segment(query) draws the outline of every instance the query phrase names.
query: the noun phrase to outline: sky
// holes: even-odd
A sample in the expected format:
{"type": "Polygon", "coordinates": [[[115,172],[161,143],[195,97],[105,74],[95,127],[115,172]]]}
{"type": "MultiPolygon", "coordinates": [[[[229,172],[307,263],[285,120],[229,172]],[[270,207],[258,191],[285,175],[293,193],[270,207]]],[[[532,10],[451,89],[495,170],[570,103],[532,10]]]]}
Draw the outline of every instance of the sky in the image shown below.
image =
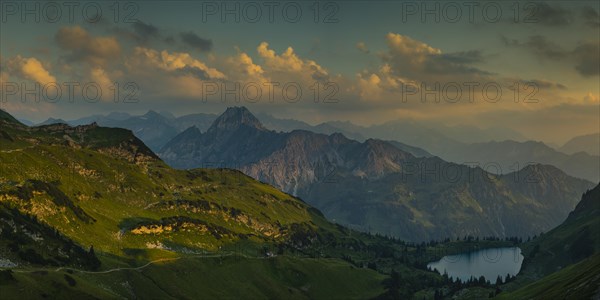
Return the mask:
{"type": "Polygon", "coordinates": [[[262,1],[120,1],[57,2],[1,1],[0,13],[0,107],[20,118],[41,122],[50,117],[68,119],[117,111],[141,114],[151,109],[180,115],[199,112],[219,113],[229,106],[245,106],[254,112],[264,112],[280,117],[299,119],[313,124],[344,119],[365,126],[403,118],[437,124],[511,128],[532,139],[561,144],[572,137],[600,131],[600,51],[600,4],[596,1],[549,1],[545,2],[491,1],[304,1],[262,1]]]}

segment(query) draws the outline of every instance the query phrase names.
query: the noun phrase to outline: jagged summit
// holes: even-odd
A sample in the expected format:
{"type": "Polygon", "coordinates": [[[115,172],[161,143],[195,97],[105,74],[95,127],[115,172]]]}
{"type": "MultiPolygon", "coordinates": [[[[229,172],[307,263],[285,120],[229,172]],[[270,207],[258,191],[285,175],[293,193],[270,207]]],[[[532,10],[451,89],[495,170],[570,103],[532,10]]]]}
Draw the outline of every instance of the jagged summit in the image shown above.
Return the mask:
{"type": "Polygon", "coordinates": [[[216,119],[208,130],[208,132],[211,132],[219,130],[224,130],[228,131],[235,130],[243,126],[255,128],[261,130],[267,130],[262,124],[247,108],[243,107],[229,107],[223,114],[216,119]]]}

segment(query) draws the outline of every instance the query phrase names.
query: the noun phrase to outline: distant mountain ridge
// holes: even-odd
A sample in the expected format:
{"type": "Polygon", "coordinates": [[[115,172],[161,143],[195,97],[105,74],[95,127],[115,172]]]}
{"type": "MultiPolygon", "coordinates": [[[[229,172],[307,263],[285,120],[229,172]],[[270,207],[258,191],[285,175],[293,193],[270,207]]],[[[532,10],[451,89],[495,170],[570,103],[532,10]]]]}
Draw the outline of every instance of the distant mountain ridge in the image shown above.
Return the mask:
{"type": "Polygon", "coordinates": [[[528,141],[524,142],[508,141],[479,143],[458,146],[454,148],[450,148],[441,157],[450,161],[459,163],[474,162],[479,163],[482,167],[487,165],[487,169],[491,172],[504,174],[518,170],[529,164],[550,164],[556,166],[570,175],[592,181],[593,182],[600,181],[600,156],[595,156],[584,153],[577,153],[569,155],[555,150],[541,142],[528,141]]]}
{"type": "Polygon", "coordinates": [[[575,137],[568,141],[561,147],[559,149],[560,151],[568,154],[572,154],[580,152],[585,152],[591,155],[600,155],[600,133],[595,133],[591,134],[585,135],[575,137]]]}
{"type": "MultiPolygon", "coordinates": [[[[463,126],[435,126],[407,120],[390,121],[382,124],[365,127],[346,122],[335,121],[322,123],[314,126],[301,121],[290,119],[280,119],[261,112],[255,117],[264,128],[276,131],[289,132],[296,130],[304,130],[328,135],[336,133],[341,133],[351,140],[364,141],[370,138],[385,140],[397,147],[418,157],[438,156],[447,161],[458,163],[473,163],[485,168],[490,173],[505,174],[521,169],[529,164],[550,164],[558,167],[570,175],[595,182],[600,180],[600,156],[583,153],[565,154],[540,142],[526,141],[524,137],[517,132],[501,128],[492,128],[482,129],[463,126]]],[[[159,152],[171,139],[191,126],[195,126],[202,132],[206,132],[218,116],[204,113],[186,115],[176,118],[166,112],[148,111],[145,115],[134,116],[124,113],[112,113],[107,116],[94,116],[66,122],[54,120],[72,125],[80,125],[96,122],[101,126],[126,128],[131,130],[155,152],[159,152]]],[[[575,138],[573,143],[582,140],[586,144],[574,149],[593,149],[586,152],[593,152],[594,141],[589,142],[589,137],[575,138]]],[[[50,119],[44,123],[49,123],[50,119]]]]}
{"type": "Polygon", "coordinates": [[[398,236],[404,239],[417,241],[467,235],[528,236],[547,230],[561,223],[577,203],[580,193],[591,186],[590,182],[570,177],[555,167],[543,165],[532,165],[501,176],[493,175],[481,169],[446,162],[436,157],[417,157],[387,142],[371,139],[361,143],[347,138],[342,134],[325,135],[297,129],[288,133],[265,130],[246,108],[233,107],[228,109],[204,134],[196,128],[186,130],[163,147],[158,155],[175,168],[214,167],[236,168],[257,179],[271,184],[286,192],[299,196],[324,212],[328,218],[357,229],[398,236]],[[453,172],[463,174],[456,178],[453,172]],[[233,123],[224,124],[226,120],[233,123]]]}
{"type": "Polygon", "coordinates": [[[153,151],[157,151],[166,143],[179,133],[192,126],[197,126],[205,130],[216,119],[217,115],[199,113],[186,115],[176,118],[171,114],[167,112],[158,112],[150,110],[143,115],[133,116],[127,113],[113,112],[107,115],[96,115],[80,118],[75,120],[67,121],[51,118],[36,125],[45,125],[57,123],[64,123],[74,126],[90,124],[94,122],[101,126],[124,128],[131,130],[135,135],[146,143],[153,151]]]}

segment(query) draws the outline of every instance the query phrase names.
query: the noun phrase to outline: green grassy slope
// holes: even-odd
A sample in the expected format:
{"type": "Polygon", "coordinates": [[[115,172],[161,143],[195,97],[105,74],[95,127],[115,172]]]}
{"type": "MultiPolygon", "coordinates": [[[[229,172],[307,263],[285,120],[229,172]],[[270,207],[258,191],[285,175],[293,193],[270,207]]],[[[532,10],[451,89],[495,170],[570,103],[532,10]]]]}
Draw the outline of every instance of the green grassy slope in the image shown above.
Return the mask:
{"type": "Polygon", "coordinates": [[[498,299],[597,299],[600,295],[600,254],[597,254],[578,263],[569,266],[561,270],[551,274],[531,284],[525,286],[513,292],[503,293],[499,295],[498,299]]]}
{"type": "Polygon", "coordinates": [[[83,299],[100,298],[109,299],[137,297],[143,299],[254,299],[265,298],[286,299],[364,299],[373,297],[384,291],[380,281],[385,277],[370,269],[357,269],[344,262],[338,260],[283,257],[263,259],[252,259],[240,257],[225,257],[223,258],[185,258],[175,261],[153,265],[139,270],[124,270],[103,274],[88,274],[63,270],[26,273],[13,272],[10,284],[3,285],[1,295],[10,299],[25,295],[27,299],[45,298],[62,298],[76,296],[83,299]],[[69,276],[74,280],[70,283],[64,276],[69,276]]]}
{"type": "Polygon", "coordinates": [[[532,241],[523,245],[524,254],[526,258],[524,268],[524,273],[531,273],[544,276],[560,269],[566,266],[577,262],[596,253],[600,253],[600,184],[593,189],[584,194],[580,202],[564,223],[554,229],[532,241]]]}
{"type": "Polygon", "coordinates": [[[416,257],[417,249],[384,238],[358,233],[328,222],[320,212],[300,200],[233,170],[219,169],[174,170],[167,166],[129,131],[115,128],[103,128],[92,125],[73,127],[62,125],[26,127],[7,117],[0,119],[0,202],[8,224],[19,218],[34,218],[39,226],[58,231],[60,239],[53,241],[48,233],[40,234],[45,242],[37,244],[31,241],[11,247],[12,237],[0,236],[0,256],[18,264],[15,269],[0,271],[1,297],[54,298],[197,298],[201,296],[227,298],[369,298],[383,293],[382,281],[391,268],[401,269],[409,276],[418,275],[432,282],[439,281],[440,275],[413,268],[411,264],[427,261],[429,256],[416,257]],[[21,260],[17,253],[33,247],[46,260],[61,258],[66,243],[72,243],[83,249],[93,246],[102,264],[93,274],[79,261],[54,262],[21,260]],[[405,263],[397,261],[402,250],[405,263]],[[369,262],[378,264],[371,269],[365,267],[369,262]],[[55,270],[59,265],[73,268],[55,270]]]}
{"type": "Polygon", "coordinates": [[[158,248],[183,247],[196,249],[213,250],[224,244],[246,239],[261,241],[279,241],[288,239],[298,230],[315,230],[313,219],[323,217],[311,212],[310,207],[301,201],[235,171],[225,170],[202,170],[180,171],[169,168],[127,130],[92,127],[80,127],[48,126],[30,129],[3,126],[3,130],[10,136],[10,140],[4,139],[0,145],[0,161],[3,167],[0,173],[0,197],[1,201],[54,227],[84,246],[95,245],[97,250],[121,256],[126,248],[158,248]]]}

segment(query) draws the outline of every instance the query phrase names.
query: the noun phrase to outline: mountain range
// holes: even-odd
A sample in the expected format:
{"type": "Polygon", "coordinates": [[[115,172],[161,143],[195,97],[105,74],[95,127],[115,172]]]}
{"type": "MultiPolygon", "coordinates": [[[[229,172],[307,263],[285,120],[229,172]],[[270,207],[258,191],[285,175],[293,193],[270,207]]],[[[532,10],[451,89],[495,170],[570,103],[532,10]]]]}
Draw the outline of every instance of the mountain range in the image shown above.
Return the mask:
{"type": "MultiPolygon", "coordinates": [[[[547,164],[555,166],[572,176],[595,182],[600,181],[600,157],[598,150],[600,143],[598,134],[576,137],[561,147],[553,148],[541,142],[529,141],[518,132],[502,128],[493,128],[481,129],[474,127],[437,125],[407,120],[390,121],[382,124],[365,127],[346,122],[334,121],[313,125],[295,119],[280,119],[264,113],[255,115],[265,128],[280,132],[290,132],[296,130],[302,130],[329,135],[339,133],[350,139],[363,142],[370,138],[385,140],[393,144],[397,147],[418,157],[437,156],[449,162],[477,164],[490,173],[505,174],[519,170],[530,164],[547,164]]],[[[101,126],[124,128],[131,130],[156,153],[178,134],[193,126],[202,132],[206,132],[219,115],[208,113],[198,113],[175,117],[167,112],[148,111],[145,115],[134,116],[124,113],[111,113],[105,116],[97,115],[69,121],[51,118],[39,124],[66,123],[73,126],[88,124],[95,122],[101,126]]]]}
{"type": "Polygon", "coordinates": [[[558,151],[540,142],[529,141],[525,142],[507,141],[498,142],[492,141],[492,142],[468,144],[469,145],[458,145],[453,148],[449,147],[441,157],[449,161],[460,163],[475,162],[490,172],[500,174],[504,174],[519,170],[530,164],[546,164],[553,165],[572,176],[585,179],[594,182],[600,181],[600,156],[591,155],[585,152],[578,152],[570,155],[558,151]]]}
{"type": "Polygon", "coordinates": [[[597,135],[592,135],[575,138],[564,146],[557,150],[541,142],[529,141],[517,134],[508,134],[501,130],[483,130],[471,128],[471,135],[465,127],[446,127],[440,126],[436,128],[408,121],[394,121],[368,127],[364,127],[342,122],[330,123],[334,127],[347,136],[376,138],[384,140],[397,141],[422,149],[447,161],[461,164],[468,163],[477,164],[492,173],[504,174],[520,170],[530,164],[545,164],[554,165],[572,176],[596,182],[600,181],[600,157],[597,152],[600,143],[597,135]],[[479,136],[482,138],[466,138],[458,139],[465,136],[479,136]],[[565,153],[560,151],[567,149],[565,153]],[[461,133],[457,134],[459,128],[461,133]]]}
{"type": "Polygon", "coordinates": [[[204,132],[195,127],[189,128],[174,138],[160,150],[159,156],[173,167],[183,169],[200,167],[237,169],[252,177],[299,197],[321,210],[329,219],[355,229],[389,235],[412,241],[422,241],[467,235],[480,236],[529,236],[548,230],[561,223],[575,206],[581,193],[592,186],[591,182],[571,177],[559,169],[549,165],[534,164],[504,175],[492,174],[478,167],[473,167],[447,162],[437,157],[426,156],[418,157],[388,142],[372,139],[360,142],[349,139],[339,133],[328,135],[301,130],[278,132],[269,130],[244,107],[229,108],[204,132]]]}
{"type": "Polygon", "coordinates": [[[218,116],[211,114],[198,113],[182,116],[177,118],[167,112],[158,112],[151,110],[142,115],[131,115],[127,113],[120,113],[114,112],[107,115],[95,115],[68,121],[50,118],[36,126],[43,125],[62,123],[74,126],[85,125],[96,122],[99,126],[110,127],[123,128],[131,130],[135,135],[146,143],[151,150],[157,151],[166,143],[179,133],[192,126],[197,126],[203,128],[207,128],[214,120],[218,116]]]}

